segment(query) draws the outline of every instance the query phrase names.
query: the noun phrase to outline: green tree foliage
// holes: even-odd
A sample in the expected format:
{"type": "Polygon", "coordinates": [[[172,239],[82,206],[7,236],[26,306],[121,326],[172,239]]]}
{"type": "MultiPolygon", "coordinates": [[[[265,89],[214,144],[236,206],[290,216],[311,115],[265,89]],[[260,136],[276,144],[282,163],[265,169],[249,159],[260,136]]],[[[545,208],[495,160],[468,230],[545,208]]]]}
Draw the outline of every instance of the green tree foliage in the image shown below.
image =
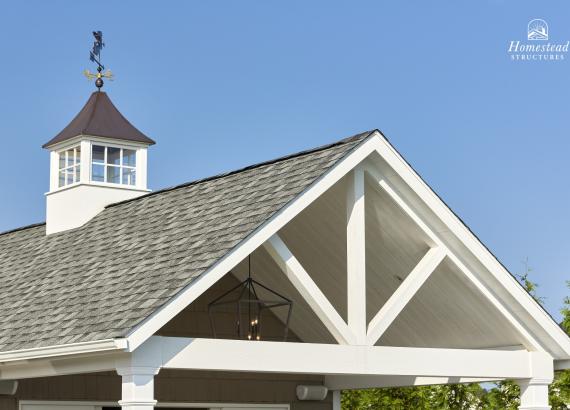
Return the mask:
{"type": "Polygon", "coordinates": [[[517,410],[520,403],[520,389],[518,385],[512,381],[508,380],[509,381],[503,381],[496,383],[496,386],[488,391],[487,395],[488,405],[488,409],[517,410]]]}
{"type": "MultiPolygon", "coordinates": [[[[564,300],[564,304],[562,310],[561,308],[561,313],[563,317],[563,319],[561,325],[564,330],[570,335],[570,296],[567,296],[564,300]]],[[[568,288],[570,289],[570,281],[566,282],[568,288]]]]}
{"type": "MultiPolygon", "coordinates": [[[[549,399],[553,410],[565,410],[570,408],[570,369],[555,373],[555,378],[549,389],[549,399]]],[[[564,304],[561,310],[563,318],[561,324],[562,328],[570,335],[570,296],[564,299],[564,304]]],[[[570,290],[570,281],[568,281],[567,286],[570,290]]]]}
{"type": "Polygon", "coordinates": [[[407,410],[411,409],[434,410],[482,410],[489,409],[487,393],[479,384],[457,384],[455,385],[444,385],[396,388],[374,389],[344,391],[342,397],[342,409],[347,410],[407,410]]]}
{"type": "MultiPolygon", "coordinates": [[[[411,409],[434,410],[517,410],[520,403],[520,387],[514,382],[509,380],[496,383],[491,389],[485,390],[480,384],[464,384],[395,388],[373,389],[344,391],[342,395],[342,410],[404,410],[411,409]]],[[[570,369],[562,372],[557,372],[549,391],[549,397],[552,410],[570,410],[570,369]]],[[[528,266],[528,257],[524,262],[524,272],[516,277],[521,284],[541,305],[544,300],[537,295],[538,285],[530,277],[532,269],[528,266]]],[[[570,296],[564,299],[564,304],[561,311],[563,318],[561,326],[570,335],[570,296]]],[[[570,290],[570,280],[567,284],[570,290]]]]}

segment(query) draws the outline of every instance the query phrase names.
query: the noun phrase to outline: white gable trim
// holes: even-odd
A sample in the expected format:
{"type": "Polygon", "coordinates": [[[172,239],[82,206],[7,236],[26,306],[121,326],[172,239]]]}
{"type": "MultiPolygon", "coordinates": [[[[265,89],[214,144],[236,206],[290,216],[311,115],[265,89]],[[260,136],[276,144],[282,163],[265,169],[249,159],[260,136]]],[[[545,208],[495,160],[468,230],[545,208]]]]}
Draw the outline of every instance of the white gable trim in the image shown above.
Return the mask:
{"type": "MultiPolygon", "coordinates": [[[[303,210],[344,176],[365,160],[371,153],[376,152],[421,200],[423,206],[427,206],[446,226],[474,256],[518,302],[517,309],[523,308],[549,336],[554,339],[559,349],[568,355],[557,359],[570,359],[570,339],[554,321],[532,298],[511,275],[429,187],[379,132],[374,132],[296,198],[279,211],[209,269],[176,296],[131,331],[127,337],[129,351],[133,351],[222,277],[248,255],[264,243],[303,210]]],[[[518,330],[527,341],[531,349],[547,351],[545,347],[530,334],[522,323],[515,319],[510,313],[452,252],[447,252],[448,256],[475,284],[518,330]]],[[[418,218],[421,227],[429,229],[422,220],[418,218]]],[[[435,244],[440,246],[441,242],[434,234],[436,240],[435,244]]]]}
{"type": "Polygon", "coordinates": [[[543,308],[528,294],[511,274],[466,226],[434,192],[402,157],[386,139],[382,138],[383,143],[379,144],[378,152],[399,177],[414,191],[429,208],[463,244],[485,267],[501,284],[536,322],[553,338],[561,349],[570,357],[570,338],[543,308]]]}
{"type": "MultiPolygon", "coordinates": [[[[504,317],[518,332],[525,340],[525,347],[530,350],[535,350],[546,351],[547,349],[538,342],[527,330],[509,311],[477,277],[461,261],[424,222],[408,205],[400,196],[385,178],[371,166],[367,166],[366,169],[392,199],[422,230],[437,247],[441,248],[448,257],[457,267],[471,282],[504,317]]],[[[422,284],[416,286],[416,292],[422,284]]]]}

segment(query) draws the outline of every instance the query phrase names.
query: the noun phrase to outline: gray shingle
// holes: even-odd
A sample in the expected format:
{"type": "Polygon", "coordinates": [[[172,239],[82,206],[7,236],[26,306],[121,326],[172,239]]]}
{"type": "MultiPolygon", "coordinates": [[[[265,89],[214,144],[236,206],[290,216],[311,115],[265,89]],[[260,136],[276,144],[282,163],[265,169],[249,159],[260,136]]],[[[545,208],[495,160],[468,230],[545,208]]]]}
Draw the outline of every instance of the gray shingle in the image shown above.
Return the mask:
{"type": "Polygon", "coordinates": [[[331,145],[247,168],[242,170],[160,191],[143,197],[110,206],[81,228],[46,236],[45,225],[38,225],[0,235],[0,351],[7,351],[105,339],[125,336],[129,331],[205,271],[281,208],[293,199],[370,134],[364,133],[331,145]]]}

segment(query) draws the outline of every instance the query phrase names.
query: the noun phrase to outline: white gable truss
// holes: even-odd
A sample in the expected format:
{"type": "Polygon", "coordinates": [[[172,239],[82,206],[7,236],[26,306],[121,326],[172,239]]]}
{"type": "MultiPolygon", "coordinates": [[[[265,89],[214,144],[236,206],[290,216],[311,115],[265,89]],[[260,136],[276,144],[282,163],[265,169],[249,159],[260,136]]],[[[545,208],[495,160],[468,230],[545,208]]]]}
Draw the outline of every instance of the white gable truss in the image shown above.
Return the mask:
{"type": "Polygon", "coordinates": [[[265,247],[303,297],[326,326],[339,344],[360,345],[374,345],[443,259],[448,257],[486,298],[488,302],[502,313],[506,322],[515,327],[523,339],[523,346],[530,351],[543,351],[560,360],[570,360],[570,339],[560,327],[533,299],[504,267],[428,186],[382,135],[376,131],[294,200],[276,214],[177,296],[134,330],[127,338],[129,351],[133,351],[247,256],[261,246],[265,247]],[[366,299],[364,213],[364,174],[369,175],[421,229],[431,241],[431,248],[370,322],[366,324],[365,303],[366,299]],[[348,323],[343,320],[279,236],[279,230],[341,179],[351,173],[348,203],[347,246],[347,269],[348,323]],[[384,162],[384,169],[378,166],[376,155],[384,162]]]}
{"type": "MultiPolygon", "coordinates": [[[[308,373],[327,375],[327,385],[333,389],[495,380],[505,378],[522,379],[524,401],[533,405],[543,401],[544,386],[551,383],[553,368],[570,368],[570,339],[564,332],[417,174],[377,130],[286,206],[168,303],[137,327],[124,340],[114,341],[124,349],[95,358],[44,360],[44,373],[33,376],[113,369],[118,369],[128,387],[122,398],[136,402],[146,397],[151,404],[152,378],[160,368],[207,370],[308,373]],[[257,249],[264,249],[333,338],[336,344],[265,342],[161,337],[154,334],[257,249]],[[500,346],[476,349],[409,347],[395,347],[377,344],[434,272],[444,261],[453,265],[490,306],[500,313],[505,325],[515,329],[520,344],[512,347],[500,346]],[[365,180],[372,181],[415,225],[427,239],[428,247],[415,266],[372,317],[367,312],[366,246],[365,223],[365,180]],[[282,229],[342,179],[347,182],[346,219],[346,313],[343,317],[282,237],[282,229]]],[[[32,366],[16,365],[0,369],[0,379],[31,377],[32,366]]]]}

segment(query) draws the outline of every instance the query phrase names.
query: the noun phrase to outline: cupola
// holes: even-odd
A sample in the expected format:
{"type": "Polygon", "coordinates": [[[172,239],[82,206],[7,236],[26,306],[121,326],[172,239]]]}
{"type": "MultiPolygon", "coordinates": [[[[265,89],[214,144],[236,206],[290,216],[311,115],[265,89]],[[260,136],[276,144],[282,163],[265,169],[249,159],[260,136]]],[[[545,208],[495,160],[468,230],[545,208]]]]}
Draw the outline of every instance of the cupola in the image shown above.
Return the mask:
{"type": "Polygon", "coordinates": [[[92,94],[83,108],[63,130],[42,147],[50,151],[50,189],[46,196],[46,234],[51,234],[79,227],[86,223],[111,203],[127,200],[147,193],[147,148],[156,143],[132,125],[116,108],[106,93],[100,90],[104,84],[103,78],[112,80],[113,76],[110,70],[105,71],[101,59],[101,51],[105,45],[101,31],[93,31],[94,41],[89,60],[97,64],[97,73],[91,73],[88,69],[83,72],[89,80],[94,80],[97,91],[92,94]]]}
{"type": "Polygon", "coordinates": [[[50,189],[47,194],[46,229],[48,234],[79,227],[103,210],[106,205],[139,196],[148,192],[147,185],[147,148],[155,142],[132,125],[118,110],[105,92],[95,91],[77,115],[61,132],[43,146],[50,151],[50,189]]]}

